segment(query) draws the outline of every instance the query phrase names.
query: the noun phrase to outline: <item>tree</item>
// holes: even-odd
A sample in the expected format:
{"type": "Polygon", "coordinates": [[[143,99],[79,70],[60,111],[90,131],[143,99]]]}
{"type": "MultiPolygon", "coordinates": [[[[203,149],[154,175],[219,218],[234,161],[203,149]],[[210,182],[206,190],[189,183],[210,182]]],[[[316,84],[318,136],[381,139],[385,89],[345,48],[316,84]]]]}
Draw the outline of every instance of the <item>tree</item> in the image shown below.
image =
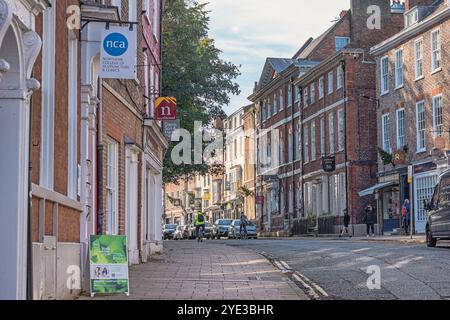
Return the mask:
{"type": "MultiPolygon", "coordinates": [[[[209,21],[208,12],[205,8],[206,4],[200,4],[194,0],[164,0],[162,63],[162,92],[164,96],[172,96],[177,98],[177,112],[181,122],[181,127],[192,133],[194,128],[194,121],[200,121],[207,126],[214,119],[227,117],[221,107],[230,103],[230,94],[240,95],[239,85],[234,81],[240,74],[239,67],[225,61],[220,58],[221,51],[215,47],[214,40],[209,37],[209,21]]],[[[175,166],[171,160],[171,154],[174,144],[172,144],[167,152],[164,164],[164,182],[175,182],[195,174],[219,173],[223,169],[220,164],[208,164],[175,166]]]]}

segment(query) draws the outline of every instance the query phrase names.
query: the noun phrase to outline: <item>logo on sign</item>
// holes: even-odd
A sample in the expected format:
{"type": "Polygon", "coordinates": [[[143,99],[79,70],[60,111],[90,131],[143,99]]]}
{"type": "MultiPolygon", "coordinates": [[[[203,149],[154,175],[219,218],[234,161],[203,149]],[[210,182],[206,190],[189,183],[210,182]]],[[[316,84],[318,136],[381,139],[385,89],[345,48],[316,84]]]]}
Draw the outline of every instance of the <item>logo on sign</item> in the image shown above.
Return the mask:
{"type": "Polygon", "coordinates": [[[112,33],[105,38],[103,43],[104,51],[110,55],[113,56],[117,57],[122,55],[126,53],[129,47],[128,40],[123,34],[119,33],[112,33]]]}
{"type": "Polygon", "coordinates": [[[177,113],[176,110],[177,106],[177,102],[175,98],[167,97],[161,97],[156,100],[156,120],[176,120],[177,113]]]}

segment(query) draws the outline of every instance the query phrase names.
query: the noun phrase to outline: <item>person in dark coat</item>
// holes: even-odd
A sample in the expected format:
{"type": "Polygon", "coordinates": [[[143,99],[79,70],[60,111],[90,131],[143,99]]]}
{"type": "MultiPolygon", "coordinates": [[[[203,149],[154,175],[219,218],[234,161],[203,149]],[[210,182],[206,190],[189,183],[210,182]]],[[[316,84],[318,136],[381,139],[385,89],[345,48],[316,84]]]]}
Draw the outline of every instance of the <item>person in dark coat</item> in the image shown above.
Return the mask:
{"type": "Polygon", "coordinates": [[[347,210],[345,210],[344,213],[344,226],[340,235],[341,238],[344,234],[350,235],[348,236],[352,237],[352,236],[349,231],[350,217],[347,210]]]}
{"type": "Polygon", "coordinates": [[[376,219],[376,214],[374,208],[370,205],[368,205],[365,211],[364,223],[366,224],[367,230],[367,237],[371,237],[370,236],[372,232],[372,237],[375,237],[374,227],[376,223],[377,217],[376,219]]]}

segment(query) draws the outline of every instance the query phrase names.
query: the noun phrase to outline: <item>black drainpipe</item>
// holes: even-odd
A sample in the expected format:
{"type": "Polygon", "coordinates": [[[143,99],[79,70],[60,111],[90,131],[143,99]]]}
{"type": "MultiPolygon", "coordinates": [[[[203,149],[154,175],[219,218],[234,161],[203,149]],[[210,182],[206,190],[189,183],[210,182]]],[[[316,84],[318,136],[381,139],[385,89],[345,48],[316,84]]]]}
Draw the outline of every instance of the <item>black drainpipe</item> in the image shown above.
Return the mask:
{"type": "Polygon", "coordinates": [[[98,236],[103,234],[103,222],[104,218],[103,201],[103,157],[104,147],[102,141],[101,132],[103,131],[101,127],[103,123],[102,118],[102,106],[101,97],[102,91],[101,89],[102,81],[99,77],[98,82],[98,91],[97,96],[100,97],[100,102],[98,106],[97,135],[97,157],[96,161],[97,173],[97,231],[98,236]]]}
{"type": "Polygon", "coordinates": [[[29,108],[30,108],[29,129],[29,146],[28,144],[29,152],[28,192],[27,232],[27,269],[26,298],[28,300],[33,300],[33,281],[32,262],[33,258],[32,249],[33,242],[32,241],[32,182],[32,156],[31,158],[32,150],[32,137],[33,129],[32,123],[33,116],[32,97],[30,97],[29,108]]]}

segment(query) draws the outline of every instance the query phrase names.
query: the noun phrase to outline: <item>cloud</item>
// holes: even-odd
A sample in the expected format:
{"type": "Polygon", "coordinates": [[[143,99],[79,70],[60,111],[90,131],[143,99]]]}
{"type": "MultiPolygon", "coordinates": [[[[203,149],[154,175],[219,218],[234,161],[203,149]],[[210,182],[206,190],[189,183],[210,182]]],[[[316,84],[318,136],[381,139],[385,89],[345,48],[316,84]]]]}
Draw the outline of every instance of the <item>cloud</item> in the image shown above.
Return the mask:
{"type": "Polygon", "coordinates": [[[243,75],[237,79],[242,91],[240,96],[232,98],[231,105],[225,108],[227,113],[231,113],[240,107],[249,103],[245,98],[251,94],[255,82],[259,79],[266,57],[277,57],[290,58],[310,36],[317,37],[330,26],[333,19],[338,16],[341,10],[347,10],[350,6],[350,0],[318,0],[314,2],[307,0],[201,0],[208,3],[207,8],[210,12],[210,35],[215,39],[217,47],[223,51],[222,58],[232,62],[237,65],[242,65],[241,71],[243,75]]]}

